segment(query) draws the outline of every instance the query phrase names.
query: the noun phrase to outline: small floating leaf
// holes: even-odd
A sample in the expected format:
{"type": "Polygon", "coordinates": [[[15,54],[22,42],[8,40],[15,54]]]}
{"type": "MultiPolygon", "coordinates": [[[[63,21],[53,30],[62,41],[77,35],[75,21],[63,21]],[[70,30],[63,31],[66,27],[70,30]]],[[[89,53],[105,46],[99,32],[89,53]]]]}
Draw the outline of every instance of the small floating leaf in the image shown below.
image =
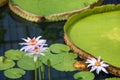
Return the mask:
{"type": "Polygon", "coordinates": [[[79,72],[75,74],[74,73],[74,78],[77,80],[93,80],[95,76],[94,75],[93,73],[86,71],[82,71],[84,72],[79,72]]]}
{"type": "MultiPolygon", "coordinates": [[[[35,63],[32,57],[26,56],[24,56],[24,57],[20,59],[17,63],[18,66],[23,69],[28,70],[35,70],[35,63]]],[[[37,69],[40,65],[37,61],[37,69]]]]}
{"type": "Polygon", "coordinates": [[[26,53],[19,50],[9,50],[5,52],[5,56],[10,59],[14,60],[18,60],[24,56],[22,55],[26,53]]]}
{"type": "Polygon", "coordinates": [[[65,52],[70,50],[70,49],[67,45],[61,44],[55,43],[57,44],[53,44],[50,46],[50,50],[54,53],[60,53],[65,52]]]}
{"type": "Polygon", "coordinates": [[[26,72],[22,69],[18,68],[11,68],[13,69],[9,69],[5,71],[4,70],[4,75],[9,78],[14,79],[16,79],[22,77],[25,73],[26,72]]]}
{"type": "Polygon", "coordinates": [[[14,66],[15,65],[14,61],[6,58],[2,56],[0,56],[0,70],[3,70],[8,69],[14,66]]]}

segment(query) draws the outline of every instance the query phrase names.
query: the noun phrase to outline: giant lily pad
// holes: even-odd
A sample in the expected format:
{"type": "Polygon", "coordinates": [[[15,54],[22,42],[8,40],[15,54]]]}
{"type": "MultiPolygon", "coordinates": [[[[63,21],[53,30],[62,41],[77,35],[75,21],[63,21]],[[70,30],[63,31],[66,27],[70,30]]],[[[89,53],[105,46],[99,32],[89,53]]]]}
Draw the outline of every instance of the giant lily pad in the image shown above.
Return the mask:
{"type": "Polygon", "coordinates": [[[81,56],[85,58],[92,57],[96,57],[101,56],[101,57],[106,63],[110,64],[110,67],[108,68],[110,73],[120,76],[120,62],[119,64],[120,58],[120,23],[120,5],[106,5],[108,6],[95,7],[97,8],[87,10],[75,15],[71,17],[65,25],[64,27],[65,35],[65,40],[68,45],[77,53],[81,56]]]}
{"type": "Polygon", "coordinates": [[[42,21],[44,19],[48,21],[61,20],[67,19],[67,18],[73,14],[81,11],[87,8],[91,8],[90,7],[91,4],[93,8],[93,4],[96,5],[96,4],[101,5],[98,3],[100,3],[104,0],[63,0],[65,1],[57,0],[49,0],[51,1],[45,0],[10,0],[9,5],[11,10],[18,15],[26,19],[31,21],[38,22],[42,21]]]}
{"type": "Polygon", "coordinates": [[[120,80],[120,78],[106,78],[108,79],[104,79],[107,80],[120,80]]]}

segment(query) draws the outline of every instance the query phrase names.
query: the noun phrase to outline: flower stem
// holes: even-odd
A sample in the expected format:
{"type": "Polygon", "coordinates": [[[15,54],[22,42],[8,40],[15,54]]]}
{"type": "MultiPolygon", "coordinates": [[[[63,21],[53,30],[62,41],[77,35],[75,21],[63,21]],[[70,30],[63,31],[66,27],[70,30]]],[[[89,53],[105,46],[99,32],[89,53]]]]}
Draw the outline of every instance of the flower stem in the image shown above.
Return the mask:
{"type": "Polygon", "coordinates": [[[38,62],[39,66],[39,80],[42,80],[41,68],[41,64],[42,64],[40,59],[38,57],[39,64],[38,62]]]}
{"type": "Polygon", "coordinates": [[[42,80],[41,73],[41,68],[39,66],[39,80],[42,80]]]}
{"type": "Polygon", "coordinates": [[[51,69],[50,66],[51,68],[51,63],[49,59],[47,62],[48,68],[48,80],[51,80],[51,69]]]}
{"type": "Polygon", "coordinates": [[[51,71],[49,66],[48,69],[48,80],[51,80],[51,73],[50,75],[51,71]]]}
{"type": "Polygon", "coordinates": [[[35,61],[35,80],[37,80],[37,64],[36,66],[37,63],[35,61]]]}
{"type": "Polygon", "coordinates": [[[44,80],[44,76],[45,70],[43,63],[41,66],[42,78],[42,80],[44,80]]]}

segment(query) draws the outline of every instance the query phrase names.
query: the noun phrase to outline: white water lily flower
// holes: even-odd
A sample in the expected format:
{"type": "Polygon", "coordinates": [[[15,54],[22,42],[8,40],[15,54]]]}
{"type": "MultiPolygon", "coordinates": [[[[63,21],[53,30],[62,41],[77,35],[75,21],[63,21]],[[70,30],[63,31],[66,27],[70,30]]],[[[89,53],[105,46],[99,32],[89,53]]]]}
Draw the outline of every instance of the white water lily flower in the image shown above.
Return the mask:
{"type": "Polygon", "coordinates": [[[104,68],[110,66],[106,64],[102,61],[101,60],[99,55],[98,59],[92,58],[87,59],[86,63],[88,63],[88,66],[86,67],[91,67],[90,72],[95,71],[95,69],[97,74],[98,74],[102,71],[108,74],[108,71],[104,68]]]}
{"type": "Polygon", "coordinates": [[[42,47],[44,46],[38,47],[40,46],[35,46],[33,50],[32,49],[28,51],[29,52],[25,55],[28,56],[34,55],[34,62],[36,62],[38,57],[38,55],[40,55],[44,56],[46,54],[42,53],[44,52],[49,48],[47,47],[42,47]]]}
{"type": "Polygon", "coordinates": [[[44,46],[48,45],[44,43],[46,43],[46,40],[44,39],[39,39],[42,37],[40,36],[39,35],[36,39],[35,37],[31,39],[31,38],[28,37],[27,39],[23,38],[22,40],[26,41],[22,43],[18,43],[23,46],[20,50],[22,51],[26,51],[25,52],[29,50],[34,49],[35,46],[44,46]]]}

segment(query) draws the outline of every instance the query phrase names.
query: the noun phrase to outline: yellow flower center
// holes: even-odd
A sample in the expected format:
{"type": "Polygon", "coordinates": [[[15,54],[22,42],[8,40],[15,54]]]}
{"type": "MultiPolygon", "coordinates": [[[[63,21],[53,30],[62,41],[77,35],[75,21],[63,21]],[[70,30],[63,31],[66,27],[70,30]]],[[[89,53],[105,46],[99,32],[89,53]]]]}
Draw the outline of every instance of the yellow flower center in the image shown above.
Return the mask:
{"type": "Polygon", "coordinates": [[[40,48],[41,47],[36,46],[34,49],[35,52],[39,52],[40,48]]]}
{"type": "Polygon", "coordinates": [[[97,66],[101,66],[100,62],[98,61],[96,61],[95,64],[97,66]]]}
{"type": "Polygon", "coordinates": [[[30,45],[34,45],[38,42],[34,39],[31,39],[29,42],[30,45]]]}

